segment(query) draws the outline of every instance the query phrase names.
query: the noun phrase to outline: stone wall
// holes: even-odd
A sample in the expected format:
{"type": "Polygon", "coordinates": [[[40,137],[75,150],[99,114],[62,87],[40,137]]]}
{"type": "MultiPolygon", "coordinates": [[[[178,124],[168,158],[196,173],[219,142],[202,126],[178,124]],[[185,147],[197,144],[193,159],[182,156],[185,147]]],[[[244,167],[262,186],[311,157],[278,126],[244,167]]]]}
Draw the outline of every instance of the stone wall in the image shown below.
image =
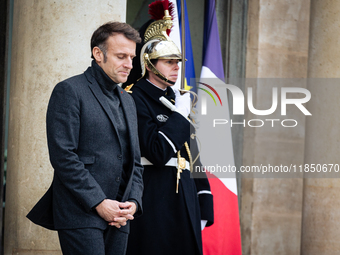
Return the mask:
{"type": "MultiPolygon", "coordinates": [[[[249,0],[248,5],[248,36],[246,64],[246,78],[261,78],[253,83],[248,83],[245,87],[252,87],[254,104],[260,109],[269,109],[267,102],[271,104],[271,97],[265,82],[274,83],[280,90],[279,79],[284,78],[307,78],[309,28],[309,0],[284,1],[262,0],[249,0]]],[[[303,187],[303,178],[282,179],[254,178],[255,179],[243,178],[242,182],[241,205],[241,223],[243,254],[286,254],[295,255],[300,254],[303,187]]],[[[243,165],[259,165],[263,164],[280,165],[286,163],[300,164],[304,163],[305,120],[302,116],[299,120],[299,128],[287,130],[278,128],[264,127],[259,129],[246,127],[244,131],[243,150],[243,165]]],[[[256,119],[259,118],[248,112],[244,119],[256,119]]],[[[275,119],[280,119],[279,114],[275,114],[275,119]]]]}

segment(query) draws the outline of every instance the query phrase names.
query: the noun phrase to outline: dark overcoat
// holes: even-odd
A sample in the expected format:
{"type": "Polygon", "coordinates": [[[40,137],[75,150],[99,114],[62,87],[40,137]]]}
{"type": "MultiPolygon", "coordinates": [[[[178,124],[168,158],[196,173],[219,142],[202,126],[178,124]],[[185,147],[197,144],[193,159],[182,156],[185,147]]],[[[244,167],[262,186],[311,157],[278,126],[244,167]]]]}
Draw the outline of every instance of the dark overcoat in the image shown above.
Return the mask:
{"type": "MultiPolygon", "coordinates": [[[[105,229],[109,225],[97,213],[94,207],[106,198],[115,200],[120,185],[123,166],[121,141],[115,124],[115,120],[106,98],[93,75],[93,67],[89,67],[83,74],[68,79],[57,84],[52,93],[47,110],[47,136],[50,160],[54,170],[54,177],[50,188],[27,216],[34,223],[53,230],[83,228],[96,228],[105,229]]],[[[132,199],[138,203],[138,210],[134,216],[142,214],[142,201],[143,185],[142,176],[143,168],[140,162],[140,152],[137,131],[136,112],[135,105],[131,96],[118,86],[119,95],[123,111],[125,115],[127,128],[129,136],[131,162],[126,173],[130,173],[122,201],[132,199]]],[[[129,226],[127,225],[119,230],[129,233],[129,226]]]]}
{"type": "MultiPolygon", "coordinates": [[[[169,86],[165,92],[156,87],[145,79],[141,79],[133,88],[132,96],[135,101],[137,109],[139,137],[142,157],[149,161],[154,165],[144,165],[144,176],[143,215],[131,223],[131,233],[129,237],[127,255],[175,255],[202,254],[201,231],[200,221],[203,219],[208,221],[208,226],[213,223],[213,204],[209,183],[206,177],[197,179],[192,178],[190,171],[184,169],[179,182],[179,190],[176,195],[176,186],[177,168],[173,166],[165,166],[170,159],[177,157],[176,151],[180,150],[181,156],[189,160],[184,144],[186,142],[191,145],[196,145],[195,140],[190,138],[190,123],[181,114],[171,111],[158,100],[162,95],[173,101],[175,96],[173,91],[169,86]]],[[[197,147],[196,153],[192,153],[193,160],[197,155],[197,147]]],[[[201,163],[197,161],[195,165],[201,163]]]]}

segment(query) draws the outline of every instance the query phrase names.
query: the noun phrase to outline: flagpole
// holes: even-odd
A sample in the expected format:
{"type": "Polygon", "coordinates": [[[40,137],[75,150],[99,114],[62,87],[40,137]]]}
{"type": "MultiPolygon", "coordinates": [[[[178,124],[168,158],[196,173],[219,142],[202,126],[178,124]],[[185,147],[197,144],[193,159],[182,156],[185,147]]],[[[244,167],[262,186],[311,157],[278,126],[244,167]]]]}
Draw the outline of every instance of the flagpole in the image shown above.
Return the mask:
{"type": "Polygon", "coordinates": [[[180,88],[183,89],[185,88],[185,19],[184,0],[181,0],[181,43],[182,59],[181,76],[181,81],[180,88]]]}

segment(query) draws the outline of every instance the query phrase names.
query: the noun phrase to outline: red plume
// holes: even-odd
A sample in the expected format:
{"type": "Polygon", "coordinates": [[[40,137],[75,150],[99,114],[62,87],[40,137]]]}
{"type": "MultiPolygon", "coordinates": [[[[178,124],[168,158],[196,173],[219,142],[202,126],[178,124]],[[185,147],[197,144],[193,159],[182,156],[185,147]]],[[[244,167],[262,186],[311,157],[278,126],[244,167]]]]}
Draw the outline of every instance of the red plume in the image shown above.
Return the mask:
{"type": "MultiPolygon", "coordinates": [[[[156,1],[150,4],[149,5],[149,11],[150,17],[151,19],[158,20],[163,19],[164,15],[164,10],[169,10],[169,13],[173,21],[174,15],[174,6],[172,2],[169,2],[169,0],[156,0],[156,1]]],[[[171,31],[172,30],[167,29],[167,31],[168,37],[171,31]]]]}
{"type": "MultiPolygon", "coordinates": [[[[150,4],[149,5],[149,11],[150,17],[151,19],[158,20],[163,19],[164,15],[164,10],[169,10],[169,13],[173,21],[174,15],[174,6],[172,2],[169,2],[169,0],[156,0],[156,1],[150,4]]],[[[167,30],[167,34],[169,35],[170,34],[170,30],[167,30]]]]}

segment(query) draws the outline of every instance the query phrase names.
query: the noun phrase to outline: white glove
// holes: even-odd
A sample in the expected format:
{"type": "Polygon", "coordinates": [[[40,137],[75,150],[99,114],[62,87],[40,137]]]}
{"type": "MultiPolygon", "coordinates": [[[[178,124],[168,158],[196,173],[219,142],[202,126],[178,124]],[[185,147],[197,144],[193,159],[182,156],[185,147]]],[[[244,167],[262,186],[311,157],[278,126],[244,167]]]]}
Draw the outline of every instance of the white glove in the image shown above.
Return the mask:
{"type": "Polygon", "coordinates": [[[174,89],[175,95],[176,96],[175,101],[176,111],[186,118],[187,118],[190,112],[190,106],[191,102],[190,93],[186,93],[182,95],[181,95],[179,90],[178,89],[174,89]]]}
{"type": "Polygon", "coordinates": [[[201,220],[201,230],[202,232],[205,227],[207,223],[207,220],[201,220]]]}

